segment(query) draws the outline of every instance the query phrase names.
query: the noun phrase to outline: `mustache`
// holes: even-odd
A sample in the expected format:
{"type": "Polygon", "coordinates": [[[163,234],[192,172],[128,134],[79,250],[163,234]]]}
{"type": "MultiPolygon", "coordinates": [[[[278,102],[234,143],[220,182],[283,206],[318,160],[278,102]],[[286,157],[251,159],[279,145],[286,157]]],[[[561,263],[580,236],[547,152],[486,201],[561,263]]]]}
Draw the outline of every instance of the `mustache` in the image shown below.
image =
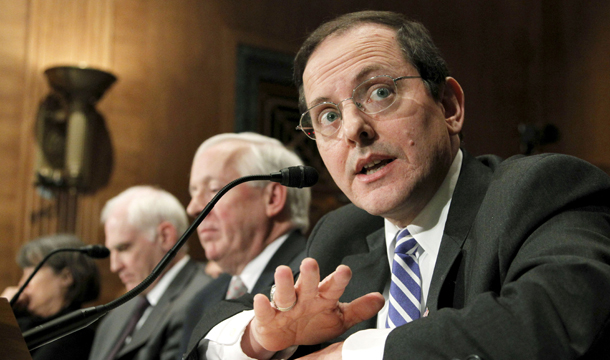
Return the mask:
{"type": "Polygon", "coordinates": [[[372,155],[380,155],[393,157],[397,157],[402,151],[389,144],[375,142],[370,145],[366,146],[361,146],[357,145],[349,154],[346,163],[348,169],[355,169],[358,161],[364,158],[368,157],[372,155]]]}

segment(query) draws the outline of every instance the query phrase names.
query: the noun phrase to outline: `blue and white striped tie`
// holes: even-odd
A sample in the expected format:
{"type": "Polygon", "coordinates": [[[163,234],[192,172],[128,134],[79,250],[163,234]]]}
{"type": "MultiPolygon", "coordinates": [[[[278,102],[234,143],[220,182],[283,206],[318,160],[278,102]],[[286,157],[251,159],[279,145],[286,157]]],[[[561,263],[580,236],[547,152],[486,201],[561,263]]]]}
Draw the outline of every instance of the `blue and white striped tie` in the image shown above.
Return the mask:
{"type": "Polygon", "coordinates": [[[392,271],[388,316],[386,323],[386,328],[393,328],[407,323],[420,317],[421,297],[421,276],[416,254],[419,245],[405,227],[397,236],[392,271]]]}

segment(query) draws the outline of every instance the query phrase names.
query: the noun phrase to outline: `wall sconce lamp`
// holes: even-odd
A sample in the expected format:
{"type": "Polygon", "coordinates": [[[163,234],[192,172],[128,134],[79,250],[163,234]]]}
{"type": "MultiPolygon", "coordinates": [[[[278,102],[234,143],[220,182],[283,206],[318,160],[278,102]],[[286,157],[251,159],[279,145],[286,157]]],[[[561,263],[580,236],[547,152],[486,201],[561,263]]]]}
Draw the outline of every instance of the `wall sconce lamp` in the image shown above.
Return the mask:
{"type": "Polygon", "coordinates": [[[117,79],[113,74],[96,69],[71,66],[60,66],[47,69],[44,73],[52,90],[41,102],[38,111],[36,125],[36,137],[38,144],[36,167],[36,185],[48,190],[68,189],[83,193],[92,192],[106,185],[112,171],[113,161],[111,140],[102,115],[95,109],[95,105],[117,79]]]}

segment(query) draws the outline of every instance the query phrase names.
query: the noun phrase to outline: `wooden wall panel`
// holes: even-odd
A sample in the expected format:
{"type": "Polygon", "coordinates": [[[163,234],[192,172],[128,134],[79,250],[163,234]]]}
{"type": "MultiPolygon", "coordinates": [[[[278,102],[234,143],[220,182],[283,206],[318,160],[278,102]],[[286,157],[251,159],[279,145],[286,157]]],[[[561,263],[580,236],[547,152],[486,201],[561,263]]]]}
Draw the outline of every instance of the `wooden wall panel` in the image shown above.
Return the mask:
{"type": "Polygon", "coordinates": [[[1,282],[0,286],[4,287],[10,284],[15,284],[22,274],[15,266],[15,254],[20,245],[16,229],[19,223],[18,212],[23,195],[19,191],[21,187],[18,180],[20,169],[19,157],[22,150],[20,140],[23,99],[25,92],[23,84],[25,63],[27,29],[24,25],[27,18],[28,8],[26,2],[16,1],[4,2],[0,3],[0,170],[0,265],[1,282]]]}
{"type": "MultiPolygon", "coordinates": [[[[23,99],[23,109],[21,143],[25,146],[25,150],[21,155],[20,183],[26,185],[23,192],[26,200],[21,213],[21,230],[17,236],[23,241],[62,229],[53,223],[54,215],[47,222],[44,215],[38,222],[31,222],[32,213],[45,212],[47,208],[52,208],[55,202],[42,198],[33,186],[33,171],[36,146],[33,133],[38,103],[50,91],[43,74],[44,70],[50,67],[60,65],[73,65],[88,66],[105,70],[110,69],[110,45],[112,37],[112,1],[95,0],[76,2],[65,0],[42,1],[30,1],[27,21],[28,37],[26,41],[27,50],[25,76],[25,95],[23,99]]],[[[86,228],[90,231],[91,214],[84,212],[80,205],[81,201],[87,201],[82,197],[76,197],[64,207],[65,211],[73,212],[75,216],[74,221],[77,232],[86,242],[95,242],[97,232],[84,232],[86,228]]]]}
{"type": "Polygon", "coordinates": [[[36,145],[33,132],[37,109],[40,100],[50,91],[43,73],[49,67],[60,65],[72,65],[87,66],[107,70],[111,68],[111,41],[113,37],[113,1],[93,0],[75,2],[68,0],[41,1],[28,1],[28,14],[25,24],[28,36],[25,40],[26,49],[25,66],[25,94],[22,100],[23,112],[20,119],[21,127],[20,142],[23,150],[20,154],[19,161],[20,170],[18,181],[23,199],[19,205],[16,229],[16,242],[20,244],[38,236],[64,231],[67,222],[71,223],[67,228],[72,229],[87,243],[99,243],[98,219],[99,211],[96,201],[92,201],[91,196],[63,195],[53,199],[45,199],[32,185],[34,181],[33,173],[36,145]]]}
{"type": "MultiPolygon", "coordinates": [[[[555,72],[547,75],[552,81],[546,103],[552,113],[549,118],[557,120],[563,132],[563,138],[558,147],[558,151],[574,155],[588,160],[601,167],[610,173],[610,155],[608,144],[610,137],[610,101],[608,95],[610,91],[610,43],[607,39],[610,35],[610,26],[607,20],[610,16],[610,2],[594,2],[585,6],[565,0],[561,4],[557,17],[564,26],[562,30],[549,34],[548,37],[557,37],[561,45],[548,52],[558,65],[555,72]]],[[[548,6],[550,8],[556,5],[550,0],[548,6]]]]}

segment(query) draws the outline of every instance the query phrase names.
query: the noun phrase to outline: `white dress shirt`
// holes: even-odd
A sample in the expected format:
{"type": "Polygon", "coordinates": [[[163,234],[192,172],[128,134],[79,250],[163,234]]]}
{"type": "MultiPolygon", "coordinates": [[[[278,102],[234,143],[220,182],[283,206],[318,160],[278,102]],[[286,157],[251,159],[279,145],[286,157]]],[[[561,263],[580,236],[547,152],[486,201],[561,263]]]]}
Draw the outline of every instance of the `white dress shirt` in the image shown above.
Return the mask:
{"type": "Polygon", "coordinates": [[[279,237],[270,244],[265,247],[263,251],[247,264],[239,275],[238,275],[246,287],[249,293],[251,293],[258,280],[268,263],[279,248],[284,243],[290,234],[288,233],[279,237]]]}
{"type": "MultiPolygon", "coordinates": [[[[422,296],[420,312],[425,316],[427,309],[426,305],[432,277],[445,226],[452,197],[460,172],[463,156],[460,150],[454,160],[445,179],[434,196],[426,206],[407,228],[409,232],[415,239],[420,246],[418,259],[422,281],[422,296]]],[[[360,331],[347,338],[343,346],[342,357],[346,360],[371,360],[382,359],[386,338],[392,329],[385,329],[385,323],[388,312],[388,300],[391,280],[389,278],[383,293],[386,303],[377,315],[377,329],[369,329],[360,331]]],[[[397,234],[401,229],[386,220],[384,222],[388,261],[391,271],[397,234]]]]}
{"type": "MultiPolygon", "coordinates": [[[[436,261],[452,197],[460,172],[463,156],[460,149],[454,160],[445,179],[436,193],[426,206],[407,228],[420,245],[422,251],[419,257],[419,262],[422,279],[422,315],[426,313],[427,298],[436,261]]],[[[254,310],[248,310],[240,313],[218,324],[206,335],[207,347],[206,355],[207,359],[251,359],[242,352],[240,343],[245,329],[254,316],[254,310]]],[[[343,344],[342,355],[343,360],[382,360],[386,338],[392,329],[385,329],[385,320],[387,316],[390,281],[389,278],[383,293],[386,303],[377,316],[377,329],[369,329],[360,331],[349,336],[343,344]]],[[[385,219],[385,233],[388,261],[390,268],[393,261],[396,234],[400,229],[385,219]]],[[[272,359],[285,359],[294,353],[297,347],[292,347],[283,351],[276,353],[272,359]]]]}

